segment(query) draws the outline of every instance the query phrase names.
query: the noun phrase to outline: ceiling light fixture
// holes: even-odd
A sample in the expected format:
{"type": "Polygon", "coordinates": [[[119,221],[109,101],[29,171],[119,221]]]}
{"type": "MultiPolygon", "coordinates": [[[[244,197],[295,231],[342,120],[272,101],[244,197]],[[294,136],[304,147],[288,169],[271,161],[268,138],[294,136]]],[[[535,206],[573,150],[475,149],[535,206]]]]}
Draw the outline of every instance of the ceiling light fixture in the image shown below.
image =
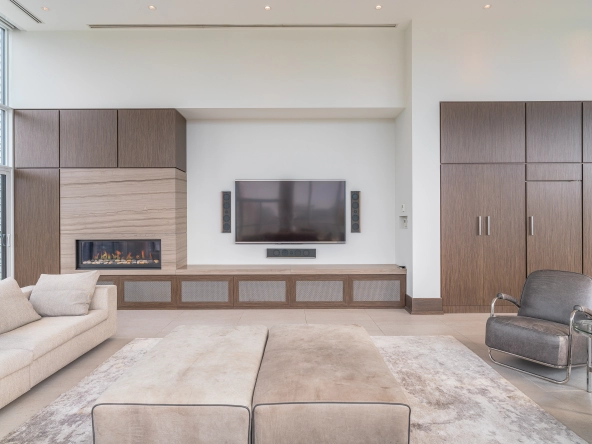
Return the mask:
{"type": "Polygon", "coordinates": [[[491,5],[490,4],[486,4],[484,7],[484,9],[490,9],[491,7],[491,5]]]}
{"type": "Polygon", "coordinates": [[[147,7],[151,10],[156,10],[156,7],[152,5],[151,5],[147,7]]]}
{"type": "Polygon", "coordinates": [[[374,8],[377,10],[378,10],[382,9],[382,6],[380,5],[378,5],[374,8]]]}
{"type": "Polygon", "coordinates": [[[44,6],[42,8],[43,11],[49,11],[49,8],[44,6]]]}
{"type": "Polygon", "coordinates": [[[266,6],[263,8],[267,11],[271,10],[271,7],[270,6],[266,6]]]}

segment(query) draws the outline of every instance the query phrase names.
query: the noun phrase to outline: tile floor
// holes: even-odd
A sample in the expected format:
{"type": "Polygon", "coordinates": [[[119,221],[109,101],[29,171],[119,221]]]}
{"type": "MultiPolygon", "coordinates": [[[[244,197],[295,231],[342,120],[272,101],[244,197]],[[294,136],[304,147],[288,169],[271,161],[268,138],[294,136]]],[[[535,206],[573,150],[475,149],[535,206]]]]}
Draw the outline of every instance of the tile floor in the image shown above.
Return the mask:
{"type": "MultiPolygon", "coordinates": [[[[587,441],[592,442],[592,395],[585,391],[585,368],[575,368],[572,380],[565,386],[555,385],[490,363],[484,341],[486,314],[452,314],[431,316],[409,315],[405,310],[381,309],[329,309],[307,310],[291,309],[287,310],[192,310],[176,311],[161,310],[141,311],[118,311],[118,331],[115,336],[72,363],[35,387],[29,392],[0,410],[0,437],[5,435],[80,381],[84,377],[132,339],[140,337],[163,337],[178,325],[191,324],[222,324],[231,325],[262,324],[270,326],[276,324],[303,323],[360,324],[372,335],[452,335],[492,366],[498,372],[548,412],[587,441]]],[[[521,361],[519,365],[559,377],[558,371],[543,369],[533,364],[525,364],[521,361]]]]}

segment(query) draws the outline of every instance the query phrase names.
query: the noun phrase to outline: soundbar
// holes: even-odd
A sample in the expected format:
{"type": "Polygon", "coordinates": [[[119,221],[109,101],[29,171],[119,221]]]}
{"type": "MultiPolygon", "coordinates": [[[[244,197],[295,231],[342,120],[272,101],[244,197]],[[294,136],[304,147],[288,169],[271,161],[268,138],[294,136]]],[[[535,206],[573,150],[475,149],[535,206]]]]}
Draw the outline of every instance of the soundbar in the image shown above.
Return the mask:
{"type": "Polygon", "coordinates": [[[267,258],[275,258],[280,259],[293,258],[312,259],[316,258],[316,249],[291,249],[267,248],[267,258]]]}

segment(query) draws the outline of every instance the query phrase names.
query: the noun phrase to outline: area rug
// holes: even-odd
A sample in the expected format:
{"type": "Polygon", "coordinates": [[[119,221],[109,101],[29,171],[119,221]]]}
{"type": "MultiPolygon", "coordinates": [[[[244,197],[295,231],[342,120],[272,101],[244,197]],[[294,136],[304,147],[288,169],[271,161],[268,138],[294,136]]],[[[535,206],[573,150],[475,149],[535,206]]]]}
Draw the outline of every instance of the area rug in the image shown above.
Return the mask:
{"type": "MultiPolygon", "coordinates": [[[[373,339],[391,370],[406,392],[411,409],[411,443],[443,443],[586,443],[546,412],[453,337],[445,336],[386,336],[373,339]]],[[[63,443],[92,444],[90,411],[95,400],[129,368],[161,339],[136,339],[121,349],[78,384],[2,440],[0,444],[58,444],[63,443]]]]}

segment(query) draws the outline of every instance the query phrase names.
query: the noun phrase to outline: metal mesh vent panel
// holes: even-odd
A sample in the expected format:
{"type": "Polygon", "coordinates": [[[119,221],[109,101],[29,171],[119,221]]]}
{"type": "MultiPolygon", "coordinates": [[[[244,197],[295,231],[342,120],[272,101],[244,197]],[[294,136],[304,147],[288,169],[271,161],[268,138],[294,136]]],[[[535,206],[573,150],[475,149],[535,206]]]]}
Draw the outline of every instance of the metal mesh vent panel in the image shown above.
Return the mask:
{"type": "Polygon", "coordinates": [[[353,301],[358,302],[395,302],[400,301],[400,280],[354,280],[353,285],[353,301]]]}
{"type": "Polygon", "coordinates": [[[112,281],[99,281],[98,280],[97,285],[114,285],[116,284],[112,281]]]}
{"type": "Polygon", "coordinates": [[[126,281],[124,284],[124,302],[171,302],[172,289],[170,281],[126,281]]]}
{"type": "Polygon", "coordinates": [[[229,294],[228,281],[182,281],[181,298],[182,302],[199,302],[222,303],[227,303],[229,294]]]}
{"type": "Polygon", "coordinates": [[[296,281],[296,302],[343,302],[343,281],[296,281]]]}
{"type": "Polygon", "coordinates": [[[239,302],[286,302],[286,281],[239,281],[239,302]]]}

